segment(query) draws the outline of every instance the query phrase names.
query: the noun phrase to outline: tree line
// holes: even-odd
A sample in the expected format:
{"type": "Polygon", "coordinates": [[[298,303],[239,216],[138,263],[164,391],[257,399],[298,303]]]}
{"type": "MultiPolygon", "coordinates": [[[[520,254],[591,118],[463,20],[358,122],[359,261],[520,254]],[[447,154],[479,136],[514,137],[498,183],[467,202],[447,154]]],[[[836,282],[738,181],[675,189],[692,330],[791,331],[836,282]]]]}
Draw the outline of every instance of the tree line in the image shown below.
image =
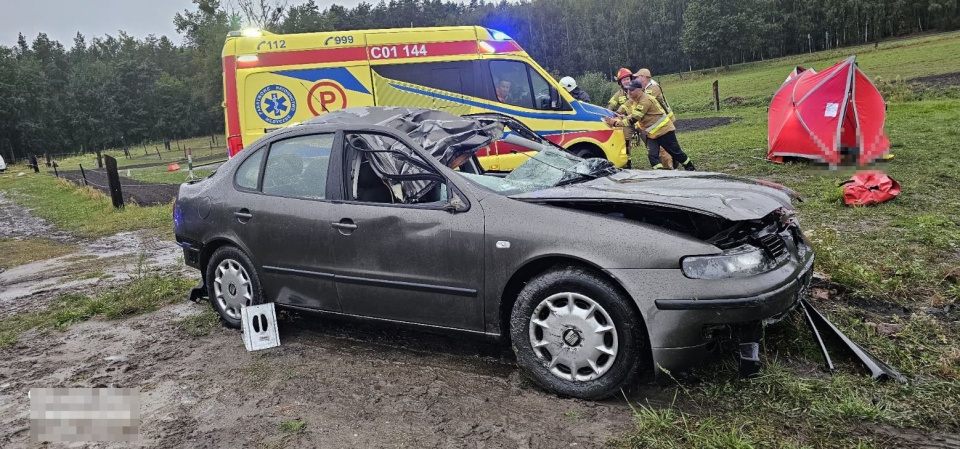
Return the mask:
{"type": "Polygon", "coordinates": [[[648,66],[655,74],[713,67],[870,42],[918,32],[960,29],[960,6],[958,0],[527,0],[496,3],[478,0],[463,3],[440,0],[383,0],[350,8],[335,5],[321,9],[314,0],[290,6],[275,0],[195,0],[195,7],[172,18],[183,43],[177,44],[166,36],[137,38],[120,31],[119,36],[86,37],[78,33],[69,48],[42,33],[30,40],[21,35],[15,47],[0,46],[0,154],[24,158],[27,154],[77,152],[135,145],[145,141],[223,133],[221,50],[226,33],[252,24],[276,33],[294,33],[362,29],[459,25],[479,25],[503,31],[518,41],[533,58],[553,73],[578,76],[589,73],[610,77],[622,65],[634,70],[648,66]]]}

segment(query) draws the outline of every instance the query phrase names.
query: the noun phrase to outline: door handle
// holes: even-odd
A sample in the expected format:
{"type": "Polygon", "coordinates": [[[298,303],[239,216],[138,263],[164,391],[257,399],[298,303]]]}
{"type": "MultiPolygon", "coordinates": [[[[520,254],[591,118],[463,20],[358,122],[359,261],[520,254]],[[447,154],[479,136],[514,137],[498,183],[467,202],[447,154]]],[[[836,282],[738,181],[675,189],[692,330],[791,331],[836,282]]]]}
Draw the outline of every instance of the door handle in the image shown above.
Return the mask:
{"type": "Polygon", "coordinates": [[[330,225],[335,229],[339,230],[342,234],[347,235],[358,228],[358,225],[354,223],[351,219],[345,218],[339,221],[330,225]]]}
{"type": "Polygon", "coordinates": [[[245,223],[250,220],[253,216],[247,208],[243,208],[233,213],[238,219],[241,223],[245,223]]]}

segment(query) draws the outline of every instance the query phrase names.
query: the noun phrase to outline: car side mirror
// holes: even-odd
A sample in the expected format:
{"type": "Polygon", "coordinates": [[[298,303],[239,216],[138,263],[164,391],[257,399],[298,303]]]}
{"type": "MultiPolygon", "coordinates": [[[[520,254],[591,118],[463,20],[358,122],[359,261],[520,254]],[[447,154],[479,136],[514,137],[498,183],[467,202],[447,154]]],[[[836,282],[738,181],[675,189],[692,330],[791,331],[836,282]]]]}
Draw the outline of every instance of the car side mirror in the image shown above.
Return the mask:
{"type": "Polygon", "coordinates": [[[448,201],[443,209],[453,214],[465,212],[469,209],[467,205],[463,202],[458,194],[450,189],[450,191],[452,194],[452,198],[448,201]]]}
{"type": "Polygon", "coordinates": [[[550,109],[557,110],[561,108],[561,101],[560,96],[558,90],[553,86],[549,86],[550,98],[550,109]]]}

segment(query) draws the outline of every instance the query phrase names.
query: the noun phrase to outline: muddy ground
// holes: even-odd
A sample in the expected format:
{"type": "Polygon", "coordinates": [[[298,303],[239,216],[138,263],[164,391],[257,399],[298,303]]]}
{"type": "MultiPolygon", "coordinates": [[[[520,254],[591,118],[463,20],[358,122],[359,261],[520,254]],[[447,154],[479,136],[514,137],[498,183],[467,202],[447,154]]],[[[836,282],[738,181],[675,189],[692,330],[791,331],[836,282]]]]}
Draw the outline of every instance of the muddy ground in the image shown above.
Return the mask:
{"type": "MultiPolygon", "coordinates": [[[[152,447],[175,448],[208,447],[444,447],[517,448],[600,447],[630,432],[635,426],[628,401],[667,407],[675,400],[669,391],[648,383],[639,384],[627,397],[595,402],[560,398],[540,391],[519,373],[511,351],[502,345],[379,326],[322,320],[309,316],[280,312],[280,347],[253,353],[245,351],[240,332],[224,328],[212,321],[207,334],[192,337],[182,321],[212,314],[208,303],[183,301],[151,313],[113,321],[95,319],[45,334],[29,330],[15,345],[0,349],[0,447],[152,447]],[[136,444],[31,444],[28,389],[53,387],[120,387],[141,389],[141,440],[136,444]],[[288,425],[295,422],[305,423],[298,431],[288,425]]],[[[11,202],[0,191],[0,238],[47,238],[80,248],[77,253],[0,271],[0,318],[46,309],[58,295],[77,292],[92,295],[146,272],[196,277],[198,273],[183,267],[178,247],[149,231],[127,232],[95,240],[83,240],[60,231],[11,202]]],[[[893,447],[958,447],[960,436],[868,425],[853,432],[877,436],[893,447]]]]}
{"type": "MultiPolygon", "coordinates": [[[[325,321],[282,313],[280,325],[281,347],[254,353],[245,351],[239,332],[216,326],[205,336],[193,337],[176,324],[185,318],[209,312],[210,306],[185,300],[156,312],[117,321],[92,320],[44,335],[30,330],[12,347],[0,349],[0,447],[31,447],[27,391],[34,387],[128,387],[141,389],[141,445],[157,447],[598,447],[632,429],[630,406],[622,398],[599,402],[564,399],[541,392],[518,374],[511,351],[499,345],[374,326],[325,321]],[[306,425],[297,432],[281,431],[281,423],[302,420],[306,425]]],[[[0,238],[18,238],[37,233],[78,244],[81,250],[76,254],[20,266],[0,273],[0,318],[46,308],[57,295],[70,292],[94,293],[110,285],[121,283],[139,270],[197,274],[182,268],[178,247],[147,232],[124,233],[93,241],[82,241],[60,233],[0,195],[0,238]],[[97,277],[86,279],[76,274],[96,269],[97,277]]],[[[631,400],[670,401],[652,388],[631,394],[631,400]]],[[[128,447],[121,445],[93,445],[97,447],[128,447]]]]}
{"type": "Polygon", "coordinates": [[[681,118],[676,121],[675,125],[678,132],[688,132],[705,130],[727,125],[741,119],[738,117],[707,117],[705,118],[701,118],[685,119],[681,118]]]}
{"type": "Polygon", "coordinates": [[[960,86],[960,72],[912,78],[907,81],[911,84],[924,87],[941,88],[945,88],[957,86],[960,86]]]}

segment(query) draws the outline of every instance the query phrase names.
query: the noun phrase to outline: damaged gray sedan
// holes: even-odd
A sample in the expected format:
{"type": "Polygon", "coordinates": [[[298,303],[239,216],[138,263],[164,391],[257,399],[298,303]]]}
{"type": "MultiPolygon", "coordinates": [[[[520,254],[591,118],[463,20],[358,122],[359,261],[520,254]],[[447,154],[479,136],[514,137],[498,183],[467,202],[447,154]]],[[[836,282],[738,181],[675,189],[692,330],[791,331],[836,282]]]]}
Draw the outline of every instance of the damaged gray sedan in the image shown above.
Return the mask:
{"type": "Polygon", "coordinates": [[[336,111],[266,135],[205,179],[182,185],[174,207],[175,233],[187,265],[201,270],[203,283],[193,295],[207,298],[226,323],[237,328],[242,307],[271,301],[282,307],[327,315],[415,325],[422,328],[510,340],[521,368],[545,390],[593,400],[614,394],[640,374],[680,371],[700,363],[725,338],[749,345],[759,338],[757,330],[795,308],[810,282],[814,255],[794,216],[791,191],[781,186],[714,173],[620,170],[601,159],[581,159],[566,153],[507,116],[488,115],[459,117],[438,111],[406,108],[367,108],[336,111]],[[484,173],[473,154],[500,139],[531,158],[508,175],[484,173]]]}

